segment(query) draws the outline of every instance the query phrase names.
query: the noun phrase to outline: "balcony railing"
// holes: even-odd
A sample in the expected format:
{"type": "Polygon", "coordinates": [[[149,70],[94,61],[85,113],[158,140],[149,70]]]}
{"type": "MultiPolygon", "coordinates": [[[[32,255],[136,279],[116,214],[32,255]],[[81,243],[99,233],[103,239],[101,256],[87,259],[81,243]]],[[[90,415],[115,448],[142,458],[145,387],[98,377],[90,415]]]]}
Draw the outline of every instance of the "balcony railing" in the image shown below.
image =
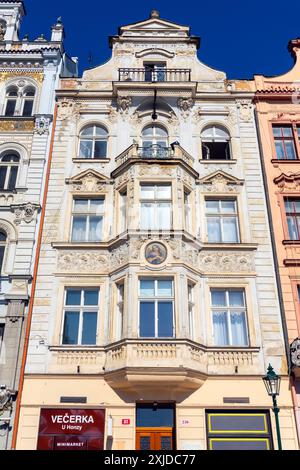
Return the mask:
{"type": "Polygon", "coordinates": [[[124,82],[130,81],[133,82],[191,82],[191,69],[174,69],[158,68],[154,69],[150,68],[119,68],[119,81],[124,82]]]}
{"type": "Polygon", "coordinates": [[[149,147],[140,147],[136,144],[133,144],[121,154],[116,158],[116,162],[119,166],[124,163],[130,159],[143,159],[150,160],[161,159],[159,160],[176,159],[183,160],[187,164],[193,168],[194,158],[187,152],[178,144],[174,144],[169,147],[164,147],[157,145],[153,145],[149,147]]]}

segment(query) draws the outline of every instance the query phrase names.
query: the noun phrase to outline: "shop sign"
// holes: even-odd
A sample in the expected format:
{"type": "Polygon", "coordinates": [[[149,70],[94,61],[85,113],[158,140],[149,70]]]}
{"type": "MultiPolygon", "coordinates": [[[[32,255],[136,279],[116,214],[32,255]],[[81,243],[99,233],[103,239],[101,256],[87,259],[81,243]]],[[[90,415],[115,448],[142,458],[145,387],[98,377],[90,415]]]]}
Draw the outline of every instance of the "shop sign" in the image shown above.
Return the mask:
{"type": "Polygon", "coordinates": [[[122,419],[122,425],[130,425],[131,424],[131,420],[127,418],[126,419],[122,419]]]}

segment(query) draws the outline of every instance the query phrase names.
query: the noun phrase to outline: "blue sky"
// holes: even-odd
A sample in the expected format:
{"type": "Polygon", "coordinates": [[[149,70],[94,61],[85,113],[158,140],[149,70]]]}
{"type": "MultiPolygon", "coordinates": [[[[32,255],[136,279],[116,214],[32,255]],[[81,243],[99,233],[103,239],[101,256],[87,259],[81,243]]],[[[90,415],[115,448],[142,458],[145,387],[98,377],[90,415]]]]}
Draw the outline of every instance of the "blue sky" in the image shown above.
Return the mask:
{"type": "Polygon", "coordinates": [[[212,67],[226,72],[229,78],[251,78],[253,74],[276,75],[283,73],[292,67],[293,63],[286,46],[289,40],[300,36],[300,2],[297,0],[291,4],[277,0],[197,0],[185,0],[180,2],[175,0],[143,0],[109,1],[91,0],[82,2],[70,0],[50,0],[43,2],[39,0],[25,0],[27,15],[23,21],[20,37],[28,33],[31,40],[43,32],[48,39],[50,35],[50,28],[58,16],[62,16],[66,31],[65,47],[70,56],[79,56],[80,71],[90,66],[88,59],[90,52],[92,53],[92,65],[95,66],[107,60],[111,52],[108,45],[108,36],[116,34],[119,26],[148,18],[152,9],[158,9],[162,18],[190,26],[193,34],[201,37],[201,45],[198,56],[201,60],[212,67]]]}

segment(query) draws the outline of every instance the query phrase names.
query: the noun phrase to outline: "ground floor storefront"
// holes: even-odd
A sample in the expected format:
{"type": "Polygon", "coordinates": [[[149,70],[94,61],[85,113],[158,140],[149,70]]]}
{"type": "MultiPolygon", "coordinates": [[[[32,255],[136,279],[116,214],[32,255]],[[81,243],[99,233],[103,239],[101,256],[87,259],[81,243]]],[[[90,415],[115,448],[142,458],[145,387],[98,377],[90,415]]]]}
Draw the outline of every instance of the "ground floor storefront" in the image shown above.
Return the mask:
{"type": "MultiPolygon", "coordinates": [[[[92,376],[26,376],[18,432],[17,449],[62,450],[227,450],[271,450],[277,448],[276,427],[269,397],[260,378],[248,377],[208,378],[202,386],[196,390],[175,389],[162,382],[157,382],[143,390],[142,386],[115,391],[103,378],[92,376]]],[[[280,425],[283,449],[288,450],[298,450],[297,434],[288,377],[282,379],[281,390],[279,398],[280,414],[280,425]]]]}

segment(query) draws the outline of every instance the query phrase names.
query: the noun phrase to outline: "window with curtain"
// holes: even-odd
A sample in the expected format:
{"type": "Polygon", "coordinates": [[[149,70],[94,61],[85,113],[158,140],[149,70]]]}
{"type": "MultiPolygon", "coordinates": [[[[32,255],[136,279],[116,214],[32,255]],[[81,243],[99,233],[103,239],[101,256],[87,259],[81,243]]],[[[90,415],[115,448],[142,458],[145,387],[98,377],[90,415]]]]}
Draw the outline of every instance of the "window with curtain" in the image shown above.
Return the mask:
{"type": "Polygon", "coordinates": [[[121,282],[116,284],[117,292],[117,303],[116,318],[115,327],[116,341],[118,341],[122,339],[123,335],[123,331],[124,309],[124,282],[121,282]]]}
{"type": "Polygon", "coordinates": [[[20,161],[20,157],[17,153],[11,152],[6,152],[0,156],[0,190],[13,191],[16,187],[19,165],[20,161]]]}
{"type": "Polygon", "coordinates": [[[140,228],[143,230],[170,230],[172,227],[172,188],[171,184],[159,185],[155,185],[141,184],[140,209],[140,228]]]}
{"type": "Polygon", "coordinates": [[[162,338],[174,337],[174,296],[173,279],[141,279],[139,285],[139,337],[162,338]]]}
{"type": "Polygon", "coordinates": [[[206,211],[207,233],[208,243],[239,243],[239,230],[237,208],[237,202],[233,199],[206,199],[206,211]]]}
{"type": "Polygon", "coordinates": [[[247,313],[245,299],[245,293],[244,289],[211,289],[211,296],[212,314],[214,346],[248,346],[249,344],[247,326],[247,313]]]}
{"type": "Polygon", "coordinates": [[[219,126],[210,126],[203,130],[201,135],[202,145],[202,158],[209,160],[228,160],[231,158],[230,147],[230,136],[226,129],[219,126]]]}
{"type": "Polygon", "coordinates": [[[14,116],[15,114],[18,97],[18,89],[16,86],[12,86],[7,89],[6,94],[5,113],[4,111],[5,116],[10,117],[14,116]]]}
{"type": "Polygon", "coordinates": [[[4,259],[4,257],[7,241],[7,234],[3,231],[1,229],[0,234],[0,275],[2,275],[4,259]]]}
{"type": "Polygon", "coordinates": [[[96,345],[97,331],[97,324],[99,309],[99,289],[95,288],[87,288],[83,289],[77,288],[68,288],[65,290],[62,340],[62,345],[96,345]]]}
{"type": "Polygon", "coordinates": [[[32,116],[34,104],[35,94],[36,93],[34,87],[27,87],[24,91],[22,95],[22,110],[21,114],[23,117],[27,117],[32,116]]]}
{"type": "Polygon", "coordinates": [[[290,240],[300,240],[300,199],[294,198],[287,198],[289,199],[285,199],[285,209],[286,215],[289,234],[290,240]]]}
{"type": "Polygon", "coordinates": [[[107,158],[107,152],[108,132],[103,126],[96,125],[85,127],[80,133],[80,137],[79,152],[78,158],[87,159],[103,159],[107,158]]]}
{"type": "Polygon", "coordinates": [[[72,227],[72,242],[94,242],[101,241],[103,237],[104,200],[104,198],[90,199],[79,199],[75,198],[73,202],[72,227]]]}
{"type": "Polygon", "coordinates": [[[297,158],[295,144],[294,139],[293,126],[283,126],[273,125],[273,133],[277,159],[281,159],[292,160],[297,158]]]}

